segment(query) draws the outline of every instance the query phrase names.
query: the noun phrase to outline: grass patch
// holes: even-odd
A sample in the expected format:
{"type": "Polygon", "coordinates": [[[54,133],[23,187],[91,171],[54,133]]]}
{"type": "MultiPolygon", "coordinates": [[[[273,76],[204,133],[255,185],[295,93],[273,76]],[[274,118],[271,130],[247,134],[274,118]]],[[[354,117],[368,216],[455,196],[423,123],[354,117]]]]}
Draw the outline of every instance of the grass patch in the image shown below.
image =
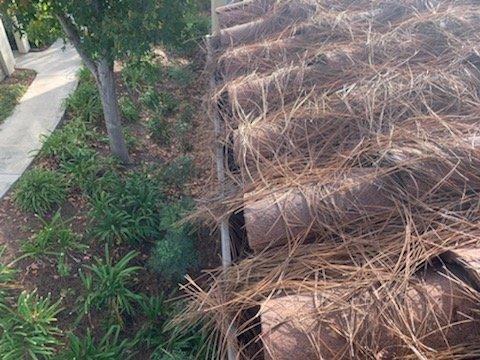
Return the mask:
{"type": "Polygon", "coordinates": [[[14,74],[0,83],[0,124],[13,113],[13,111],[18,102],[28,88],[35,75],[35,71],[25,70],[16,70],[14,74]]]}

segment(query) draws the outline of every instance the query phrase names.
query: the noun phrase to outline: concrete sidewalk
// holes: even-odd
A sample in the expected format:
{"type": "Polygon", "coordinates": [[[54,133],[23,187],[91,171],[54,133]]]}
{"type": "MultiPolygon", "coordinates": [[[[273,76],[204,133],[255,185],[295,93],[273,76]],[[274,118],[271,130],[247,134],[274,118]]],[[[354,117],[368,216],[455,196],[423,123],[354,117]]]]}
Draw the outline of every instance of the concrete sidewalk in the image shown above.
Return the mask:
{"type": "Polygon", "coordinates": [[[64,49],[63,40],[59,40],[47,50],[40,52],[16,56],[16,68],[31,69],[37,71],[37,76],[15,109],[13,114],[0,125],[0,198],[2,198],[10,188],[30,165],[41,146],[41,140],[42,134],[47,134],[54,130],[63,116],[65,110],[64,105],[65,100],[76,88],[78,81],[78,71],[81,65],[81,61],[75,49],[69,45],[64,49]]]}

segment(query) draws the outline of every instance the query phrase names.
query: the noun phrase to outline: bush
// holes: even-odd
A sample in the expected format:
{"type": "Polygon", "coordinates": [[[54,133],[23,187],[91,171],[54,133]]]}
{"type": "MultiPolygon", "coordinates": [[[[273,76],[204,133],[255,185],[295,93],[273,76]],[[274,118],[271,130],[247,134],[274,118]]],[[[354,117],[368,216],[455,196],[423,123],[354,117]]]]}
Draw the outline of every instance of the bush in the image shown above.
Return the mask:
{"type": "Polygon", "coordinates": [[[50,298],[40,298],[34,293],[24,292],[20,293],[15,309],[2,305],[0,317],[0,354],[2,354],[2,360],[35,359],[47,359],[52,358],[55,353],[55,347],[61,344],[58,338],[62,332],[53,324],[57,321],[56,316],[60,311],[59,302],[52,304],[50,298]]]}
{"type": "Polygon", "coordinates": [[[131,99],[132,98],[128,97],[125,96],[120,98],[119,102],[121,111],[123,116],[127,121],[132,123],[138,121],[140,117],[140,114],[135,104],[131,99]]]}
{"type": "Polygon", "coordinates": [[[189,269],[195,269],[198,265],[198,259],[195,247],[195,243],[191,227],[185,224],[181,225],[179,223],[182,219],[193,207],[191,200],[187,198],[164,207],[161,218],[160,224],[160,228],[165,233],[164,237],[157,241],[150,260],[150,265],[154,271],[158,273],[169,282],[180,281],[189,269]]]}
{"type": "MultiPolygon", "coordinates": [[[[15,276],[17,272],[15,269],[8,265],[0,263],[0,306],[5,303],[5,299],[8,294],[8,290],[13,288],[15,276]]],[[[5,246],[0,246],[0,258],[4,258],[3,257],[5,250],[5,246]]]]}
{"type": "Polygon", "coordinates": [[[199,11],[196,1],[186,0],[166,0],[161,3],[161,8],[159,11],[161,22],[165,25],[158,29],[157,39],[170,49],[176,50],[183,53],[188,53],[195,49],[198,42],[202,40],[203,36],[207,34],[209,29],[209,21],[208,17],[202,15],[199,11]],[[175,18],[175,22],[170,20],[175,18]]]}
{"type": "Polygon", "coordinates": [[[157,237],[159,233],[159,215],[163,201],[163,196],[159,190],[159,185],[157,181],[145,173],[134,173],[127,176],[126,179],[117,179],[116,183],[112,185],[112,190],[109,192],[104,191],[97,194],[92,198],[92,209],[90,213],[90,217],[93,223],[92,230],[92,235],[103,241],[111,243],[125,241],[132,244],[137,244],[145,239],[157,237]]]}
{"type": "Polygon", "coordinates": [[[160,106],[160,98],[159,94],[155,89],[154,87],[150,87],[142,93],[139,98],[139,102],[140,101],[142,105],[151,110],[156,112],[157,110],[160,106]]]}
{"type": "Polygon", "coordinates": [[[147,126],[148,131],[152,139],[162,144],[168,146],[171,142],[171,134],[170,125],[165,119],[162,115],[157,115],[148,121],[147,126]]]}
{"type": "Polygon", "coordinates": [[[158,241],[157,241],[150,260],[150,264],[153,270],[159,274],[164,279],[169,282],[176,282],[182,280],[183,276],[187,274],[188,270],[197,268],[198,261],[193,238],[191,235],[183,231],[168,231],[164,238],[158,241]]]}
{"type": "Polygon", "coordinates": [[[183,66],[179,66],[176,65],[168,67],[167,72],[168,76],[174,81],[180,85],[180,86],[185,87],[191,84],[193,80],[194,76],[193,72],[192,71],[189,67],[183,66]]]}
{"type": "Polygon", "coordinates": [[[92,123],[101,119],[103,115],[103,111],[100,96],[97,87],[90,74],[86,70],[82,70],[81,77],[78,87],[75,92],[68,97],[66,103],[68,111],[75,117],[79,118],[86,122],[92,123]]]}
{"type": "Polygon", "coordinates": [[[184,152],[192,151],[192,145],[190,141],[190,137],[193,131],[193,122],[192,124],[193,110],[190,105],[186,105],[182,111],[181,115],[177,120],[175,124],[175,133],[177,134],[177,138],[184,152]]]}
{"type": "Polygon", "coordinates": [[[44,256],[52,256],[60,257],[71,251],[83,251],[87,246],[80,244],[80,236],[74,233],[68,223],[62,219],[60,214],[58,211],[50,221],[44,220],[42,218],[42,229],[28,241],[22,245],[22,251],[29,256],[37,258],[44,256]]]}
{"type": "Polygon", "coordinates": [[[143,92],[139,99],[142,104],[150,110],[160,115],[170,116],[178,109],[179,105],[178,101],[172,94],[165,92],[158,93],[154,87],[150,87],[144,92],[143,92]]]}
{"type": "Polygon", "coordinates": [[[57,20],[48,10],[43,8],[42,6],[38,6],[37,14],[35,19],[30,22],[26,28],[26,32],[28,35],[28,39],[30,43],[35,47],[40,49],[49,46],[62,36],[62,31],[60,26],[57,20]]]}
{"type": "Polygon", "coordinates": [[[1,123],[10,116],[13,112],[18,102],[22,95],[26,92],[27,88],[25,84],[20,83],[8,84],[0,84],[0,123],[1,123]]]}
{"type": "Polygon", "coordinates": [[[122,76],[123,80],[129,89],[130,91],[140,93],[144,88],[153,87],[160,81],[163,73],[161,65],[156,63],[154,58],[150,56],[145,56],[141,58],[131,59],[127,62],[122,70],[122,76]]]}
{"type": "MultiPolygon", "coordinates": [[[[189,326],[188,329],[182,328],[179,324],[172,321],[183,311],[184,305],[183,301],[172,302],[167,300],[163,295],[158,296],[143,296],[139,303],[144,319],[142,326],[136,337],[141,342],[142,348],[147,348],[153,350],[150,359],[176,359],[180,360],[195,359],[207,359],[205,352],[207,342],[200,324],[193,326],[189,326]]],[[[209,347],[210,355],[213,350],[209,347]]]]}
{"type": "Polygon", "coordinates": [[[61,159],[59,166],[59,170],[64,174],[71,187],[76,187],[83,190],[90,186],[93,181],[94,183],[97,174],[101,165],[101,160],[95,150],[85,147],[73,147],[69,151],[68,155],[61,159]]]}
{"type": "Polygon", "coordinates": [[[87,275],[80,273],[82,281],[87,293],[82,305],[83,314],[88,314],[92,309],[101,310],[106,309],[109,315],[114,317],[118,322],[118,324],[123,324],[122,314],[133,314],[133,304],[141,299],[140,295],[133,292],[129,289],[134,279],[141,267],[135,266],[129,266],[130,262],[137,257],[138,253],[132,251],[114,264],[111,258],[108,250],[108,246],[105,247],[105,260],[96,258],[96,265],[86,267],[91,272],[87,275]]]}
{"type": "Polygon", "coordinates": [[[160,105],[159,109],[160,113],[166,116],[170,116],[174,114],[175,111],[177,111],[179,104],[178,100],[170,93],[164,92],[159,93],[160,105]]]}
{"type": "Polygon", "coordinates": [[[109,328],[105,335],[98,340],[94,338],[89,328],[84,337],[79,337],[71,333],[68,337],[69,339],[69,344],[68,349],[64,351],[58,356],[58,360],[127,360],[131,358],[133,354],[131,349],[135,346],[135,341],[121,340],[120,335],[121,327],[113,325],[109,328]]]}
{"type": "Polygon", "coordinates": [[[14,194],[14,201],[21,210],[27,212],[32,212],[38,214],[43,215],[52,210],[63,203],[67,196],[67,186],[64,178],[60,173],[53,171],[41,169],[35,169],[28,172],[22,176],[17,185],[14,194]]]}
{"type": "Polygon", "coordinates": [[[61,160],[68,160],[75,156],[74,154],[78,148],[82,148],[85,147],[86,142],[93,138],[93,134],[88,130],[84,121],[79,118],[74,118],[59,129],[48,135],[43,135],[42,140],[43,143],[40,155],[44,157],[55,157],[61,160]]]}
{"type": "Polygon", "coordinates": [[[176,190],[182,190],[186,182],[193,177],[195,172],[194,165],[192,157],[188,156],[181,156],[163,168],[160,174],[160,179],[167,187],[172,188],[176,190]]]}

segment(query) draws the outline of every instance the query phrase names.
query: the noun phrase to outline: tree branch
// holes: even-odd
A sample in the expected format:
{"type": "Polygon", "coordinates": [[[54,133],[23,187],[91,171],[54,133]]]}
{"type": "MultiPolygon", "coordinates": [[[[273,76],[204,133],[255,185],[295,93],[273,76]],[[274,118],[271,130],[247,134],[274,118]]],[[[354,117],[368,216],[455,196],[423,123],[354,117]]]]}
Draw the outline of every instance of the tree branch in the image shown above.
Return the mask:
{"type": "Polygon", "coordinates": [[[92,73],[97,80],[98,77],[98,72],[97,67],[94,61],[87,54],[82,47],[82,43],[81,38],[70,17],[64,14],[55,14],[60,23],[67,37],[71,42],[76,49],[83,61],[85,65],[92,73]]]}

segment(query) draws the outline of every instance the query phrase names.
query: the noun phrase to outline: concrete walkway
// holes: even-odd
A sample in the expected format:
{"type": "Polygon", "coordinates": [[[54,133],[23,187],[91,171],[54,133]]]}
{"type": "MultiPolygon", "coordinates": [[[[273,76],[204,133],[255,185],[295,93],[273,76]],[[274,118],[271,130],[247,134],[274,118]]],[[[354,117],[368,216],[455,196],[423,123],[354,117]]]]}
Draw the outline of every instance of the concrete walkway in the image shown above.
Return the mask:
{"type": "Polygon", "coordinates": [[[0,125],[0,197],[1,199],[28,167],[41,146],[41,140],[42,134],[48,134],[56,128],[64,113],[64,101],[76,88],[78,81],[78,73],[81,63],[80,59],[74,48],[70,45],[65,48],[63,41],[59,40],[48,49],[41,52],[16,55],[16,68],[31,69],[37,71],[37,76],[15,109],[13,114],[0,125]]]}

